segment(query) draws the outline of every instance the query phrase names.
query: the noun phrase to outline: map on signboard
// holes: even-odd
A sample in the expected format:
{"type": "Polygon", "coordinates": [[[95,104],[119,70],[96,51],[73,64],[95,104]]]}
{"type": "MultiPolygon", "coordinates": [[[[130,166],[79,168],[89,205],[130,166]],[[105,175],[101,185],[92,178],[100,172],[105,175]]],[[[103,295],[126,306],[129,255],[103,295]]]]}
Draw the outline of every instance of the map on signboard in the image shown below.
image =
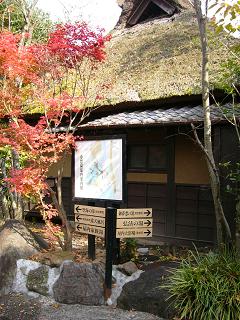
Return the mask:
{"type": "Polygon", "coordinates": [[[85,140],[76,142],[75,159],[75,197],[80,198],[97,199],[118,200],[122,200],[122,174],[123,176],[122,167],[122,139],[107,139],[105,140],[85,140]]]}

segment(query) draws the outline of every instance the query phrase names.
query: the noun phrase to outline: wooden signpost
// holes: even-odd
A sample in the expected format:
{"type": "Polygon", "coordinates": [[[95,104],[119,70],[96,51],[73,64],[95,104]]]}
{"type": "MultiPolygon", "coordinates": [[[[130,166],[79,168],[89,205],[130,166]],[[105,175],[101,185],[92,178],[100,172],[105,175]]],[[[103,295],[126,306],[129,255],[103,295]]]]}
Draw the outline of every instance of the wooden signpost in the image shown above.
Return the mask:
{"type": "Polygon", "coordinates": [[[138,209],[118,209],[117,212],[117,218],[151,218],[152,216],[152,209],[150,208],[146,208],[142,209],[136,208],[138,209]]]}
{"type": "Polygon", "coordinates": [[[116,238],[133,238],[148,237],[152,237],[152,226],[153,222],[152,217],[152,209],[148,208],[144,208],[146,209],[117,209],[116,235],[116,238]]]}
{"type": "Polygon", "coordinates": [[[117,223],[116,227],[119,228],[130,228],[137,227],[135,228],[142,227],[148,227],[148,228],[152,227],[152,219],[142,219],[138,218],[140,219],[117,219],[117,223]]]}
{"type": "Polygon", "coordinates": [[[105,229],[100,227],[88,225],[77,224],[76,226],[76,230],[82,233],[83,233],[87,234],[92,235],[103,238],[105,237],[105,229]]]}
{"type": "Polygon", "coordinates": [[[93,261],[95,258],[95,236],[105,238],[106,252],[105,282],[104,286],[105,298],[109,298],[111,294],[112,282],[112,270],[114,247],[117,238],[129,238],[152,237],[152,226],[153,222],[152,215],[152,209],[148,208],[144,209],[125,209],[105,208],[81,205],[74,204],[75,222],[75,230],[88,235],[88,255],[93,261]]]}
{"type": "Polygon", "coordinates": [[[74,209],[74,211],[75,215],[80,214],[90,215],[92,216],[105,217],[106,213],[106,209],[101,207],[97,207],[91,206],[81,205],[75,204],[74,209]]]}
{"type": "Polygon", "coordinates": [[[134,229],[117,229],[116,232],[116,238],[137,238],[148,237],[152,237],[152,228],[138,228],[134,229]]]}
{"type": "Polygon", "coordinates": [[[75,219],[75,225],[76,231],[83,233],[92,235],[104,238],[105,236],[105,221],[106,209],[104,208],[79,205],[75,205],[74,207],[75,219]]]}

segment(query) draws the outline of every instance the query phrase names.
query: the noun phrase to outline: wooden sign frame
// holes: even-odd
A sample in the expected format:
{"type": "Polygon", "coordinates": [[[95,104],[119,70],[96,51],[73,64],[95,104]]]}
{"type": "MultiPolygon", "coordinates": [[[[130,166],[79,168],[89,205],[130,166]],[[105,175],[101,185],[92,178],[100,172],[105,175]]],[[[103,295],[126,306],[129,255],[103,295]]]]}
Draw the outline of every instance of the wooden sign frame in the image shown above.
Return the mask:
{"type": "MultiPolygon", "coordinates": [[[[79,153],[77,149],[73,152],[72,162],[73,200],[75,203],[86,202],[108,202],[121,204],[126,201],[127,178],[126,177],[126,135],[111,135],[109,136],[103,136],[85,137],[84,140],[78,141],[76,143],[79,147],[79,153]],[[110,197],[104,195],[108,193],[103,191],[103,196],[99,196],[97,190],[91,181],[89,182],[87,188],[85,188],[87,179],[83,172],[84,163],[92,163],[92,171],[96,171],[94,177],[99,178],[97,183],[101,183],[102,178],[102,185],[105,186],[109,181],[109,189],[111,186],[111,177],[107,176],[106,171],[110,172],[107,167],[111,165],[114,166],[117,162],[119,167],[119,160],[122,173],[120,182],[118,178],[113,181],[119,185],[113,188],[121,189],[120,194],[116,196],[113,191],[110,197]],[[117,139],[121,145],[121,155],[118,159],[115,154],[112,162],[107,159],[100,159],[100,158],[101,152],[93,151],[98,154],[99,159],[97,161],[92,154],[88,154],[87,160],[82,157],[85,157],[81,153],[81,142],[83,146],[85,141],[85,148],[91,150],[91,147],[97,149],[106,147],[106,152],[102,150],[102,153],[111,154],[110,145],[112,145],[109,141],[113,141],[113,145],[116,144],[117,139]],[[78,163],[78,160],[83,162],[78,163]],[[89,143],[87,147],[87,142],[89,143]]],[[[91,180],[91,176],[89,173],[91,168],[89,164],[87,168],[87,173],[91,180]]]]}

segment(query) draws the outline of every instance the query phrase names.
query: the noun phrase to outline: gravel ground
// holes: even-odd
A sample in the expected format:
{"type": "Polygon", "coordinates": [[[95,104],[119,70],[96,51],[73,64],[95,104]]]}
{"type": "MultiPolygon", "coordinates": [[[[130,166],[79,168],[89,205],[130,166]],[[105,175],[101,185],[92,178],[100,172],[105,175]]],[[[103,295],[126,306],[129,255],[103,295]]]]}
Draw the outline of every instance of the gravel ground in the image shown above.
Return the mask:
{"type": "Polygon", "coordinates": [[[127,311],[115,308],[104,306],[93,306],[73,305],[57,304],[54,300],[47,298],[30,298],[26,295],[15,293],[11,293],[7,295],[0,297],[0,320],[164,320],[148,313],[133,311],[127,311]]]}
{"type": "Polygon", "coordinates": [[[3,296],[0,297],[0,320],[31,320],[38,319],[38,315],[40,314],[41,304],[38,300],[40,299],[30,299],[26,296],[18,293],[10,293],[10,294],[3,296]]]}

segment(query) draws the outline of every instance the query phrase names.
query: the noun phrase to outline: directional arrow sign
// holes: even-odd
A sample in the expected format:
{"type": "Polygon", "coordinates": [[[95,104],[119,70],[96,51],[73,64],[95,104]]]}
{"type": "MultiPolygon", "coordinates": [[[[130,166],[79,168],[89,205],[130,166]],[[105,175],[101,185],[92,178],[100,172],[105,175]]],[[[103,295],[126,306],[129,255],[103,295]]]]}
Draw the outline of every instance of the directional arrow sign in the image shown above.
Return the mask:
{"type": "Polygon", "coordinates": [[[136,228],[141,227],[139,228],[148,227],[152,227],[152,219],[142,219],[138,218],[140,219],[117,219],[117,228],[136,228]]]}
{"type": "Polygon", "coordinates": [[[117,218],[151,218],[152,216],[152,209],[150,208],[144,208],[142,209],[117,209],[117,218]]]}
{"type": "Polygon", "coordinates": [[[86,206],[82,205],[76,205],[75,203],[74,208],[74,213],[77,214],[89,215],[92,216],[105,217],[105,213],[106,209],[101,207],[86,206]]]}
{"type": "Polygon", "coordinates": [[[82,233],[87,234],[95,235],[95,236],[104,238],[105,236],[105,229],[100,227],[87,225],[81,224],[77,224],[76,222],[75,226],[75,230],[82,233]]]}
{"type": "Polygon", "coordinates": [[[137,229],[131,228],[133,229],[117,229],[116,232],[116,238],[133,238],[148,237],[152,237],[152,229],[150,228],[135,228],[137,229]]]}
{"type": "Polygon", "coordinates": [[[103,217],[90,216],[86,215],[79,214],[75,214],[75,222],[83,224],[91,225],[96,226],[105,227],[105,218],[103,217]]]}

